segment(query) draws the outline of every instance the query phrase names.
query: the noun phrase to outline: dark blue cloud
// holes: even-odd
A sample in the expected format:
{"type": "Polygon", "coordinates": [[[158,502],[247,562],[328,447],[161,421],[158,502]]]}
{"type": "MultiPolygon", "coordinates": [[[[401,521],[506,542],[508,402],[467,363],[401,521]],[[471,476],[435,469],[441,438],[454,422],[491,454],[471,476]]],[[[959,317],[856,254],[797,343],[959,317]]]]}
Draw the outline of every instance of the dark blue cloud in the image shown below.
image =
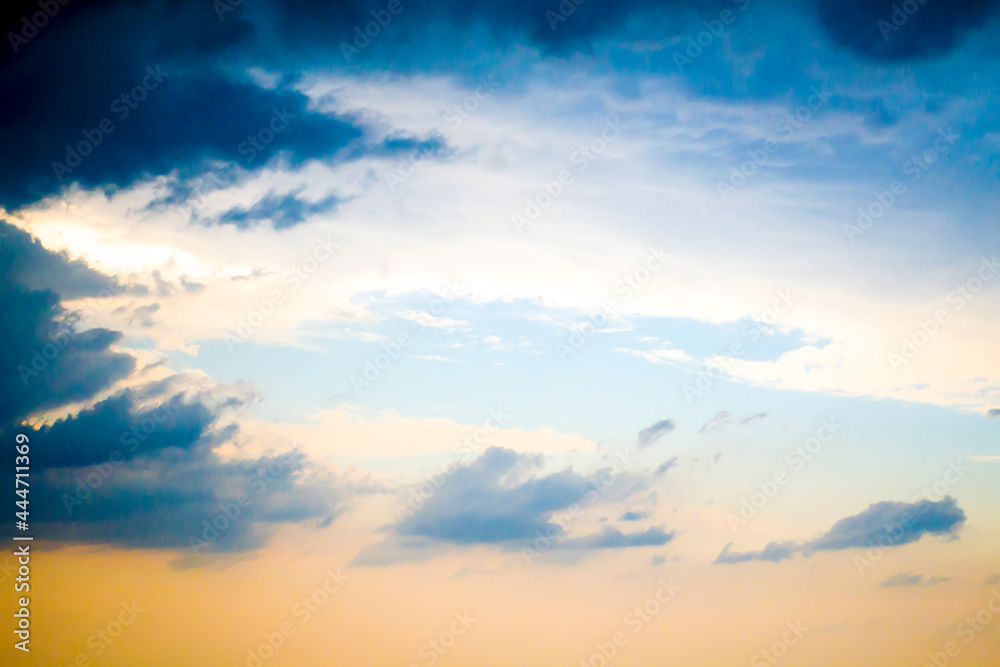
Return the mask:
{"type": "Polygon", "coordinates": [[[76,414],[37,429],[25,429],[37,447],[34,461],[39,469],[60,467],[81,468],[107,458],[111,451],[118,450],[122,461],[150,455],[169,448],[188,450],[199,444],[218,415],[210,406],[200,401],[186,401],[184,395],[179,393],[147,407],[140,406],[136,390],[126,390],[76,414]]]}
{"type": "Polygon", "coordinates": [[[54,253],[47,250],[32,236],[0,220],[0,268],[5,278],[0,284],[0,434],[8,433],[22,420],[39,411],[92,396],[130,373],[134,367],[134,360],[128,355],[112,351],[111,347],[122,337],[119,333],[104,329],[77,330],[79,317],[63,308],[54,290],[64,290],[76,298],[110,296],[122,292],[125,288],[79,261],[70,261],[65,253],[54,253]]]}
{"type": "Polygon", "coordinates": [[[134,360],[128,355],[113,351],[112,347],[121,337],[120,333],[104,329],[77,330],[52,292],[22,292],[3,284],[0,288],[0,360],[0,433],[8,432],[23,419],[38,411],[90,397],[128,375],[134,369],[134,360]]]}
{"type": "Polygon", "coordinates": [[[215,447],[227,441],[245,443],[235,427],[220,425],[220,417],[229,409],[243,405],[243,398],[201,392],[195,396],[169,392],[177,377],[124,391],[72,416],[39,428],[22,427],[16,430],[30,439],[34,477],[32,488],[32,516],[42,539],[65,543],[108,544],[125,547],[176,549],[197,548],[189,555],[252,550],[264,545],[279,523],[313,520],[317,527],[326,526],[343,511],[346,488],[335,479],[318,475],[302,454],[292,449],[278,456],[223,461],[214,451],[215,447]]]}
{"type": "Polygon", "coordinates": [[[365,140],[366,133],[376,132],[352,118],[338,117],[311,108],[305,95],[296,90],[294,78],[283,77],[270,86],[244,73],[253,65],[270,66],[295,50],[295,44],[274,45],[250,23],[236,16],[220,22],[209,3],[179,1],[146,3],[108,2],[62,15],[15,58],[8,58],[0,68],[0,88],[6,103],[0,109],[0,205],[13,209],[54,194],[71,183],[114,190],[150,177],[177,174],[183,181],[229,163],[251,173],[279,155],[292,167],[310,160],[353,160],[372,152],[390,154],[407,146],[365,140]]]}
{"type": "Polygon", "coordinates": [[[121,462],[106,457],[87,467],[46,469],[41,483],[33,488],[32,514],[42,539],[66,543],[107,544],[130,548],[192,549],[190,555],[246,551],[262,547],[280,523],[312,520],[317,528],[341,513],[343,496],[333,480],[297,481],[297,477],[310,474],[310,467],[299,452],[252,460],[222,461],[205,447],[188,450],[169,448],[156,454],[121,462]]]}
{"type": "Polygon", "coordinates": [[[871,59],[895,61],[936,56],[948,53],[962,42],[969,32],[983,27],[1000,6],[996,0],[953,0],[946,2],[925,0],[815,0],[816,14],[821,25],[837,43],[871,59]]]}
{"type": "Polygon", "coordinates": [[[777,562],[790,558],[798,552],[808,557],[817,552],[876,547],[886,548],[905,545],[916,541],[927,534],[954,537],[964,524],[967,517],[954,498],[948,496],[939,501],[921,500],[913,503],[897,502],[881,502],[873,504],[863,512],[840,520],[833,525],[830,530],[815,540],[803,542],[786,541],[769,543],[763,550],[747,552],[733,552],[729,543],[716,559],[715,564],[739,563],[754,560],[777,562]]]}
{"type": "Polygon", "coordinates": [[[264,221],[270,221],[272,228],[276,230],[289,229],[306,221],[309,217],[335,209],[342,201],[337,195],[330,195],[316,201],[308,201],[299,197],[296,192],[279,195],[271,191],[248,208],[235,207],[216,216],[199,220],[204,225],[232,225],[239,229],[244,230],[255,228],[264,221]]]}
{"type": "Polygon", "coordinates": [[[0,264],[4,269],[5,286],[29,292],[36,291],[51,291],[67,299],[88,297],[109,296],[123,292],[125,288],[114,279],[93,270],[83,260],[70,260],[66,252],[52,252],[44,248],[39,241],[26,232],[0,219],[0,264]]]}
{"type": "Polygon", "coordinates": [[[14,95],[41,97],[34,103],[58,109],[70,106],[74,113],[63,116],[50,111],[32,118],[16,118],[8,111],[6,119],[0,119],[0,140],[6,145],[0,156],[1,204],[10,208],[59,191],[62,186],[77,182],[84,187],[125,187],[145,178],[177,172],[188,177],[207,171],[212,161],[232,162],[252,171],[280,153],[292,167],[310,159],[336,159],[337,153],[362,136],[362,130],[350,122],[307,109],[307,97],[284,86],[269,91],[249,81],[234,80],[218,72],[186,72],[177,65],[167,64],[155,88],[144,93],[142,102],[134,102],[131,95],[155,79],[142,68],[122,74],[122,80],[101,79],[96,89],[82,89],[83,83],[60,82],[39,92],[29,90],[35,80],[13,81],[14,95]]]}
{"type": "MultiPolygon", "coordinates": [[[[364,62],[376,57],[372,54],[398,48],[413,48],[416,39],[435,25],[443,28],[443,37],[469,33],[479,29],[498,44],[527,43],[556,56],[592,51],[602,42],[614,38],[653,39],[681,35],[695,26],[700,30],[721,18],[719,29],[736,26],[741,14],[770,10],[801,14],[816,22],[834,44],[866,57],[891,60],[938,55],[956,47],[967,33],[982,26],[996,9],[997,0],[964,0],[940,4],[929,0],[846,0],[630,0],[615,3],[536,0],[420,3],[401,0],[401,11],[377,29],[377,36],[367,42],[361,33],[386,4],[377,0],[348,3],[333,3],[320,0],[300,0],[286,3],[287,12],[280,26],[281,34],[318,42],[332,34],[342,57],[364,62]],[[895,17],[900,29],[896,32],[878,25],[883,18],[892,23],[894,5],[905,5],[911,12],[895,17]],[[356,54],[339,48],[341,41],[361,49],[356,54]]],[[[786,40],[796,39],[794,34],[784,34],[786,40]]],[[[784,26],[774,26],[775,34],[784,26]]]]}

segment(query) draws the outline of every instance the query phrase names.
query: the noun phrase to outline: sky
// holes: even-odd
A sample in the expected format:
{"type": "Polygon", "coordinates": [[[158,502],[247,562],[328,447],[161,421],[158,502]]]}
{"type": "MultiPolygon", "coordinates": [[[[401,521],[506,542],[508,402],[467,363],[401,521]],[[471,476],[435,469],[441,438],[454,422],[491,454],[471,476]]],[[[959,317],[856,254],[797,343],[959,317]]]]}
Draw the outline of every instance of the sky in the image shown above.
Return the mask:
{"type": "Polygon", "coordinates": [[[996,0],[622,0],[506,1],[38,0],[5,6],[0,54],[0,440],[11,485],[0,571],[4,664],[263,667],[317,664],[383,666],[840,665],[995,665],[1000,651],[1000,264],[998,260],[1000,13],[996,0]]]}

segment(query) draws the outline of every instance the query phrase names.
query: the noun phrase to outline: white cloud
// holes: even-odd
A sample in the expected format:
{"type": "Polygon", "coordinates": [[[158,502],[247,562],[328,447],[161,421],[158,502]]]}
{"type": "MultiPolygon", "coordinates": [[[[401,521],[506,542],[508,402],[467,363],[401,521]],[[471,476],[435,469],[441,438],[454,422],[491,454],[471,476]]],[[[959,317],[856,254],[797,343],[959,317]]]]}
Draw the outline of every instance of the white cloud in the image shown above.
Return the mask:
{"type": "Polygon", "coordinates": [[[667,365],[690,361],[694,358],[682,350],[676,349],[637,350],[619,347],[616,351],[636,356],[654,364],[667,365]]]}

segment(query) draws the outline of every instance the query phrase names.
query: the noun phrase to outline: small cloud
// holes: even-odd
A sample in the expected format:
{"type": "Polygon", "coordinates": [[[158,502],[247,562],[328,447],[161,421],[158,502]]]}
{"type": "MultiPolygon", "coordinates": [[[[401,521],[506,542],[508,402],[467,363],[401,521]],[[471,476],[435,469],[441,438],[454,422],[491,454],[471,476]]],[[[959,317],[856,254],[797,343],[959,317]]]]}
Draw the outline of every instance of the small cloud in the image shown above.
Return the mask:
{"type": "Polygon", "coordinates": [[[882,581],[880,585],[884,587],[909,586],[918,586],[922,584],[923,580],[923,575],[915,575],[908,572],[903,572],[889,577],[882,581]]]}
{"type": "Polygon", "coordinates": [[[699,433],[710,433],[732,423],[733,419],[729,412],[724,410],[718,413],[704,424],[699,431],[699,433]]]}
{"type": "Polygon", "coordinates": [[[658,466],[656,470],[656,474],[662,474],[674,467],[678,465],[676,456],[658,466]]]}
{"type": "Polygon", "coordinates": [[[641,520],[649,517],[649,513],[642,511],[627,511],[619,517],[619,521],[623,521],[632,522],[641,520]]]}
{"type": "Polygon", "coordinates": [[[636,356],[654,364],[665,365],[671,365],[675,363],[691,361],[693,358],[682,350],[676,349],[639,350],[635,350],[626,348],[617,348],[616,351],[636,356]]]}
{"type": "Polygon", "coordinates": [[[655,566],[664,564],[667,559],[666,553],[661,555],[655,555],[652,557],[651,564],[655,566]]]}
{"type": "Polygon", "coordinates": [[[180,285],[187,293],[199,293],[205,288],[204,284],[189,280],[187,276],[180,276],[180,285]]]}
{"type": "Polygon", "coordinates": [[[880,585],[884,587],[911,586],[932,586],[950,580],[948,577],[935,577],[937,576],[928,577],[918,574],[913,574],[909,572],[903,572],[889,577],[882,581],[880,585]]]}
{"type": "Polygon", "coordinates": [[[721,411],[703,425],[698,433],[710,433],[721,429],[734,423],[738,420],[741,425],[747,425],[751,423],[765,418],[768,413],[762,412],[743,418],[735,418],[726,410],[721,411]]]}
{"type": "Polygon", "coordinates": [[[730,552],[732,543],[727,544],[713,563],[717,564],[732,564],[756,560],[770,562],[779,562],[789,558],[802,548],[794,541],[784,541],[782,542],[772,542],[768,544],[761,551],[739,552],[730,552]]]}
{"type": "Polygon", "coordinates": [[[637,447],[644,448],[652,444],[665,435],[674,430],[675,426],[674,421],[667,419],[658,422],[647,428],[640,431],[638,435],[637,447]]]}
{"type": "Polygon", "coordinates": [[[522,336],[519,336],[517,342],[506,341],[495,335],[488,335],[481,340],[492,349],[499,351],[509,351],[519,347],[530,347],[531,343],[522,336]]]}
{"type": "Polygon", "coordinates": [[[428,313],[415,310],[408,310],[406,311],[397,312],[398,316],[421,325],[449,330],[469,330],[469,325],[467,321],[435,316],[428,313]]]}
{"type": "Polygon", "coordinates": [[[662,528],[654,527],[642,532],[625,534],[613,527],[606,526],[599,533],[582,537],[567,539],[557,543],[559,549],[591,549],[624,548],[650,546],[662,546],[674,538],[675,531],[666,532],[662,528]]]}
{"type": "Polygon", "coordinates": [[[489,568],[481,564],[471,567],[465,564],[450,577],[452,578],[459,578],[469,576],[492,574],[498,574],[502,573],[502,569],[493,568],[489,568]]]}
{"type": "Polygon", "coordinates": [[[994,408],[987,411],[987,417],[991,418],[1000,417],[1000,408],[994,408]]]}
{"type": "Polygon", "coordinates": [[[438,355],[417,355],[413,358],[419,359],[438,362],[449,362],[453,361],[453,359],[445,357],[438,355]]]}
{"type": "Polygon", "coordinates": [[[984,585],[988,586],[992,586],[1000,583],[1000,573],[989,576],[984,582],[984,585]]]}
{"type": "Polygon", "coordinates": [[[137,320],[140,326],[147,328],[153,327],[155,323],[151,316],[161,308],[157,302],[143,306],[139,306],[132,310],[132,315],[129,320],[129,325],[137,320]]]}

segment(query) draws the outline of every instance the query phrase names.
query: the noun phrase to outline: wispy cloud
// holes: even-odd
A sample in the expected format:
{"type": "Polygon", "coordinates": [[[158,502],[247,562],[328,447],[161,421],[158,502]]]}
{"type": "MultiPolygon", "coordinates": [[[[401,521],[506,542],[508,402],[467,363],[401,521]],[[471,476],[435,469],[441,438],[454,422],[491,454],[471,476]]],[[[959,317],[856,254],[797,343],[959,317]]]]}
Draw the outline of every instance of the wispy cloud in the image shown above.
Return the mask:
{"type": "Polygon", "coordinates": [[[897,587],[902,586],[906,587],[919,586],[931,586],[945,582],[950,581],[950,577],[938,577],[936,576],[926,577],[920,574],[914,574],[910,572],[903,572],[891,576],[882,581],[880,585],[884,587],[897,587]]]}
{"type": "Polygon", "coordinates": [[[644,448],[653,444],[661,438],[674,430],[675,425],[672,419],[666,419],[655,423],[651,426],[638,432],[637,447],[644,448]]]}

